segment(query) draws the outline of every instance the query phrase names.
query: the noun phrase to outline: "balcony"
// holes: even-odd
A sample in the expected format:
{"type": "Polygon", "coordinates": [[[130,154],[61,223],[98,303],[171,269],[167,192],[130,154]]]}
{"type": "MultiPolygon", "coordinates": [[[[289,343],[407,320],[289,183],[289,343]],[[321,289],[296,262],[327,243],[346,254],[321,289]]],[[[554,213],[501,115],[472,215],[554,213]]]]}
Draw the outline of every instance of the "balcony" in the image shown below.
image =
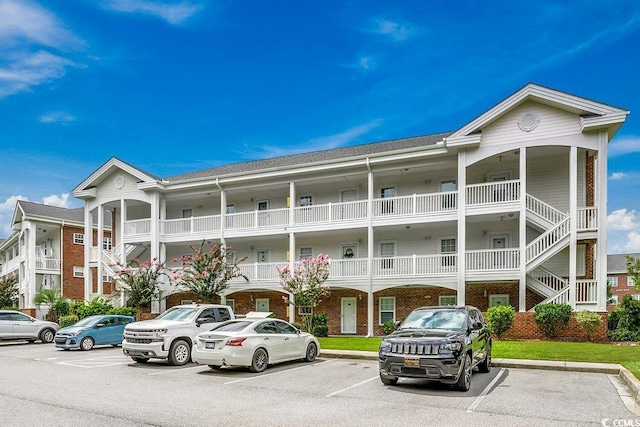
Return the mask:
{"type": "Polygon", "coordinates": [[[36,270],[43,270],[56,271],[59,273],[61,264],[60,259],[47,258],[41,257],[36,257],[36,270]]]}

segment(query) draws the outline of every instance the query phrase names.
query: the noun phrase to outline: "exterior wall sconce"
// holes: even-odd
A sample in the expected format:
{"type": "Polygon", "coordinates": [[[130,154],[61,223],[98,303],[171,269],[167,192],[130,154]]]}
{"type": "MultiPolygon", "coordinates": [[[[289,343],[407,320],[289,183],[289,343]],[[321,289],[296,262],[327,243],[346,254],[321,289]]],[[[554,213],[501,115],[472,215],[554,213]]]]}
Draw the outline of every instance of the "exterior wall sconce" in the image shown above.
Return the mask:
{"type": "Polygon", "coordinates": [[[485,288],[483,292],[483,297],[486,298],[487,298],[487,289],[485,288]]]}
{"type": "Polygon", "coordinates": [[[361,302],[362,300],[362,294],[358,294],[358,298],[361,302]]]}
{"type": "MultiPolygon", "coordinates": [[[[250,301],[253,301],[254,299],[252,294],[250,294],[250,301]]],[[[486,291],[485,292],[486,294],[486,291]]]]}

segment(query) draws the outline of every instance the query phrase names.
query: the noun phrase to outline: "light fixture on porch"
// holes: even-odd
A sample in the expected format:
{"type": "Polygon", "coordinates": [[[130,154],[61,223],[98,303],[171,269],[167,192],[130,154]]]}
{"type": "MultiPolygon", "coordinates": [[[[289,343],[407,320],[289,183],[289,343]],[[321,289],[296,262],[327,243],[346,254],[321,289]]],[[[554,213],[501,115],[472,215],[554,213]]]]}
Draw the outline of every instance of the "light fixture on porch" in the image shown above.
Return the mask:
{"type": "Polygon", "coordinates": [[[502,155],[500,155],[498,157],[500,163],[502,160],[502,155]]]}
{"type": "Polygon", "coordinates": [[[358,294],[358,298],[361,302],[362,300],[362,294],[358,294]]]}
{"type": "MultiPolygon", "coordinates": [[[[250,294],[250,301],[253,301],[254,299],[252,294],[250,294]]],[[[485,292],[486,294],[486,291],[485,292]]]]}
{"type": "Polygon", "coordinates": [[[488,297],[487,296],[487,290],[488,289],[484,288],[483,295],[484,298],[488,297]]]}

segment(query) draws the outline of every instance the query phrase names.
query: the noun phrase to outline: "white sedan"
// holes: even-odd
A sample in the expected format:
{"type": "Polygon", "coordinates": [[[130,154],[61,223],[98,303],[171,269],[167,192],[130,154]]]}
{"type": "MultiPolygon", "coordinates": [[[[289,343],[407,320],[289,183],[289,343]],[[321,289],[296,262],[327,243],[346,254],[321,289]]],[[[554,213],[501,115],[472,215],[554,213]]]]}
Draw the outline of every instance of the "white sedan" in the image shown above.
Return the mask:
{"type": "Polygon", "coordinates": [[[196,345],[192,351],[192,359],[194,363],[208,365],[213,369],[219,369],[224,366],[241,366],[248,367],[251,372],[262,372],[271,364],[300,359],[310,362],[314,360],[319,352],[319,344],[316,338],[311,334],[301,331],[284,320],[272,318],[261,318],[249,317],[253,313],[249,313],[246,317],[225,322],[212,330],[200,333],[196,337],[196,345]]]}

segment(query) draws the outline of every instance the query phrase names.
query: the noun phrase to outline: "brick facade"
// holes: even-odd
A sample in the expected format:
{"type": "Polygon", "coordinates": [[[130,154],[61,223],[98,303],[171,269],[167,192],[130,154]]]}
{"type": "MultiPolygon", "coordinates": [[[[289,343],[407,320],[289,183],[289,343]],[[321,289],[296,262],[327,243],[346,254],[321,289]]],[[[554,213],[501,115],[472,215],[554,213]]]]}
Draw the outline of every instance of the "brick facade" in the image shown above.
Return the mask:
{"type": "MultiPolygon", "coordinates": [[[[505,334],[502,339],[507,340],[544,339],[544,336],[538,327],[534,319],[535,313],[531,312],[516,312],[513,325],[505,334]]],[[[587,337],[580,327],[576,320],[575,313],[571,318],[566,328],[561,331],[557,339],[561,341],[586,341],[587,337]]],[[[600,313],[603,321],[601,327],[592,337],[592,341],[597,342],[609,342],[607,331],[607,312],[600,313]]]]}

